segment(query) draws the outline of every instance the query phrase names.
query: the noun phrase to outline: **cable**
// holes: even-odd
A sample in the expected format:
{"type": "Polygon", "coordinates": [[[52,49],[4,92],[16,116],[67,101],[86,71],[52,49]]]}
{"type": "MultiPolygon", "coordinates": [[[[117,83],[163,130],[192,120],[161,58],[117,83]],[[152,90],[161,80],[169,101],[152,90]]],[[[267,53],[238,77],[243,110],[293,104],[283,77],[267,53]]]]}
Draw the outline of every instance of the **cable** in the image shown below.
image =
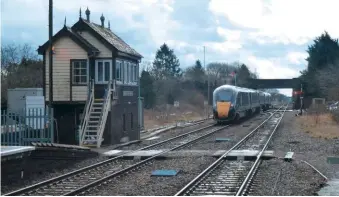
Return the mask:
{"type": "MultiPolygon", "coordinates": [[[[314,169],[312,170],[314,170],[319,174],[327,181],[329,179],[327,177],[312,165],[309,163],[303,160],[293,159],[292,160],[300,161],[306,164],[312,168],[314,169]]],[[[284,159],[282,160],[286,159],[281,157],[276,157],[279,159],[284,159]]]]}

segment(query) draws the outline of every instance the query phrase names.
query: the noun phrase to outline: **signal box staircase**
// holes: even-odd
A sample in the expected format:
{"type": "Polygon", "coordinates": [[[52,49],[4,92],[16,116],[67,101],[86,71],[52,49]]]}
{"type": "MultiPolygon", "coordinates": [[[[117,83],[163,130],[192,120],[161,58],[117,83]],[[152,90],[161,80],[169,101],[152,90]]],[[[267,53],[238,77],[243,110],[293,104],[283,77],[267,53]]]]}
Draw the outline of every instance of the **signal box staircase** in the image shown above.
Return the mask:
{"type": "Polygon", "coordinates": [[[117,95],[116,90],[115,81],[109,81],[105,93],[104,98],[100,99],[95,99],[94,92],[94,83],[92,82],[90,90],[90,94],[89,98],[86,103],[84,111],[79,130],[79,142],[80,146],[95,147],[99,148],[101,146],[103,139],[103,134],[106,125],[108,113],[110,110],[112,104],[114,104],[117,99],[117,95]]]}

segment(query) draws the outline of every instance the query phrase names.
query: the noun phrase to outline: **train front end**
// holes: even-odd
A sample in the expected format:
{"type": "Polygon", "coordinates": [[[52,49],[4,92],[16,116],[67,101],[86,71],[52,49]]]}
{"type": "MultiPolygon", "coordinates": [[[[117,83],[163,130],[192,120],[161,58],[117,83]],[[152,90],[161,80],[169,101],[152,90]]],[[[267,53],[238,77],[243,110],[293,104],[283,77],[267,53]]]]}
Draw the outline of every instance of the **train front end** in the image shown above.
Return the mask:
{"type": "Polygon", "coordinates": [[[217,88],[213,93],[213,118],[219,123],[228,122],[233,121],[236,115],[235,104],[235,97],[236,99],[235,91],[231,89],[225,88],[217,88]]]}

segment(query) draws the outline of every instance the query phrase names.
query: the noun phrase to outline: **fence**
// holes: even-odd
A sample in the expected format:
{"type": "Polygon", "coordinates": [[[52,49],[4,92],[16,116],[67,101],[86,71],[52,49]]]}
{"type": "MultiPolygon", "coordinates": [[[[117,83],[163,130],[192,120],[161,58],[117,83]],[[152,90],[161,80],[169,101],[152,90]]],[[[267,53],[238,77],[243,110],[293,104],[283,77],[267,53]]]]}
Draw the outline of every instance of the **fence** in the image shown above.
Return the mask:
{"type": "MultiPolygon", "coordinates": [[[[53,119],[49,116],[48,109],[34,108],[33,109],[23,110],[20,112],[14,113],[10,111],[2,110],[1,113],[1,146],[24,146],[31,145],[32,142],[39,142],[50,143],[54,142],[54,128],[53,119]]],[[[53,116],[53,108],[51,111],[53,116]]]]}

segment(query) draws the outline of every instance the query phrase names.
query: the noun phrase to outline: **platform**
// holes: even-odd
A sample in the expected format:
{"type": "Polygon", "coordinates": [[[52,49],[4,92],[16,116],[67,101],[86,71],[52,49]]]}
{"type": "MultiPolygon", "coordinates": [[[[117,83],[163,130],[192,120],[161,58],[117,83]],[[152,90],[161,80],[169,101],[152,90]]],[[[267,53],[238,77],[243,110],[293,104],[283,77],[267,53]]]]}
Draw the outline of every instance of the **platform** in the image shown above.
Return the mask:
{"type": "Polygon", "coordinates": [[[10,156],[15,154],[19,154],[35,150],[35,147],[33,146],[1,146],[1,157],[10,156]]]}
{"type": "Polygon", "coordinates": [[[328,181],[326,186],[320,189],[320,192],[319,190],[318,195],[323,196],[339,196],[339,179],[333,179],[328,181]]]}

